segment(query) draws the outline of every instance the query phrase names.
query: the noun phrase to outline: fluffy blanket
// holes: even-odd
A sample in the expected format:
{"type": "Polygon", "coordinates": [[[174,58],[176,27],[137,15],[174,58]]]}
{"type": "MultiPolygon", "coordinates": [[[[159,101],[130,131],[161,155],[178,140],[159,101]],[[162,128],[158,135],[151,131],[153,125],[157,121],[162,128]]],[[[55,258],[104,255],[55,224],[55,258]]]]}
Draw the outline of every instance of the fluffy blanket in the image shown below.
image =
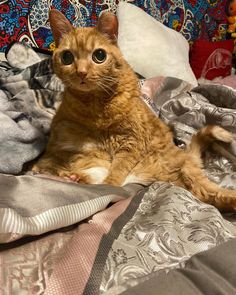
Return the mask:
{"type": "MultiPolygon", "coordinates": [[[[215,294],[221,291],[225,294],[234,294],[236,290],[234,275],[236,267],[233,256],[236,242],[236,223],[235,214],[222,216],[216,208],[201,202],[185,190],[167,183],[157,182],[146,188],[138,184],[128,185],[121,188],[104,185],[87,185],[77,184],[54,177],[36,176],[23,174],[25,165],[36,158],[43,150],[47,141],[52,117],[60,101],[60,94],[63,87],[52,71],[50,57],[35,64],[29,48],[15,44],[28,53],[20,66],[7,63],[0,63],[0,118],[1,122],[0,145],[0,257],[1,277],[0,290],[4,294],[156,294],[157,287],[159,294],[206,294],[215,294]]],[[[153,112],[173,128],[177,144],[182,148],[188,143],[193,132],[205,124],[217,124],[222,126],[236,134],[236,90],[220,85],[205,84],[193,89],[188,83],[172,78],[157,77],[149,80],[139,81],[142,88],[142,99],[148,104],[153,112]]],[[[234,141],[232,145],[217,146],[217,150],[230,159],[208,152],[205,161],[206,173],[215,181],[224,186],[236,188],[236,174],[235,170],[236,146],[234,141]]]]}

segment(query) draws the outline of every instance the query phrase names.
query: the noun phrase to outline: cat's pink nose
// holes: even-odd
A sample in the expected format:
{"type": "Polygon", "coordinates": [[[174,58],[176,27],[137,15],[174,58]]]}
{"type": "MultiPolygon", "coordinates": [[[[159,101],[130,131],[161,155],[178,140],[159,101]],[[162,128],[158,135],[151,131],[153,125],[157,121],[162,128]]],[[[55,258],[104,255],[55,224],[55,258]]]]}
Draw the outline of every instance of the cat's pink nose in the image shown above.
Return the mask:
{"type": "Polygon", "coordinates": [[[81,79],[84,80],[86,78],[87,74],[87,72],[85,71],[80,71],[78,74],[81,79]]]}

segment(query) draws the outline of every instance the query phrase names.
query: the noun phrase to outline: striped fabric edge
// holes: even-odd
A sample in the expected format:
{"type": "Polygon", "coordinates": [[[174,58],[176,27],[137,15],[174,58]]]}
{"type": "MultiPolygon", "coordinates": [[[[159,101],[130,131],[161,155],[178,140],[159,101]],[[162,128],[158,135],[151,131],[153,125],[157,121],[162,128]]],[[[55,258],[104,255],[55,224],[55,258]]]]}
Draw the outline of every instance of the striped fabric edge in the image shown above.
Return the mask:
{"type": "Polygon", "coordinates": [[[37,235],[53,230],[73,224],[85,219],[101,210],[105,209],[110,202],[116,202],[125,198],[117,195],[107,195],[91,200],[85,201],[81,203],[67,205],[50,209],[42,213],[36,215],[32,217],[23,217],[17,213],[14,209],[8,208],[0,208],[0,243],[1,241],[1,234],[5,235],[7,233],[21,234],[24,235],[28,234],[33,235],[37,235]]]}
{"type": "Polygon", "coordinates": [[[118,239],[121,232],[123,228],[128,221],[133,217],[141,203],[143,198],[145,194],[149,189],[149,187],[146,187],[135,196],[131,201],[125,210],[112,224],[110,229],[108,233],[103,235],[101,239],[93,265],[91,270],[85,287],[83,291],[83,295],[93,295],[103,293],[100,289],[103,273],[104,275],[104,269],[109,253],[111,250],[113,242],[118,239]]]}

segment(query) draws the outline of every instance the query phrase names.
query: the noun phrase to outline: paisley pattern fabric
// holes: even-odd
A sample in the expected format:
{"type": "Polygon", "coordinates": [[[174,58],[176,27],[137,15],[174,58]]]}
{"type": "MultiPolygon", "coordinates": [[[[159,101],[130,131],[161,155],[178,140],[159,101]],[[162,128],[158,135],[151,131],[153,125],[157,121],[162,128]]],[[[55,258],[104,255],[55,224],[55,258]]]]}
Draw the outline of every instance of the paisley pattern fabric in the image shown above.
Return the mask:
{"type": "MultiPolygon", "coordinates": [[[[49,8],[55,8],[63,12],[70,21],[76,26],[94,26],[101,11],[106,10],[115,12],[119,1],[115,0],[103,0],[99,1],[85,0],[23,0],[0,0],[0,51],[5,51],[8,45],[14,41],[22,41],[36,47],[54,49],[54,44],[48,21],[48,14],[49,8]]],[[[171,0],[163,1],[159,0],[155,1],[137,0],[123,0],[129,2],[143,9],[148,13],[167,26],[175,29],[183,34],[188,41],[194,40],[201,36],[208,39],[212,39],[216,40],[225,38],[227,23],[225,11],[227,0],[214,1],[216,0],[203,0],[199,1],[191,0],[171,0]]]]}
{"type": "Polygon", "coordinates": [[[232,224],[223,219],[219,212],[213,207],[202,203],[191,196],[191,194],[181,188],[178,188],[166,183],[159,182],[152,185],[143,197],[141,202],[132,219],[127,222],[120,234],[118,239],[114,240],[105,265],[100,288],[100,295],[105,291],[109,291],[108,294],[119,294],[120,292],[145,280],[148,275],[153,274],[157,274],[163,270],[169,271],[174,268],[184,267],[186,261],[193,255],[200,251],[204,251],[231,239],[236,237],[236,224],[232,224]]]}

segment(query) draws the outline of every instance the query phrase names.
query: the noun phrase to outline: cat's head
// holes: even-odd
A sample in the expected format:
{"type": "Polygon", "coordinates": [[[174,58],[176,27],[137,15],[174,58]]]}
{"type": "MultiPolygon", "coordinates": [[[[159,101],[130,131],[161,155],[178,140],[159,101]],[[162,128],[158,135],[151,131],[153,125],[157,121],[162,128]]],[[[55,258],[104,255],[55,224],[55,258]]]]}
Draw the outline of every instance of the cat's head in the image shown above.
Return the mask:
{"type": "Polygon", "coordinates": [[[74,28],[63,14],[54,9],[50,11],[49,18],[54,39],[57,48],[54,53],[53,60],[54,71],[63,82],[67,88],[75,91],[91,93],[92,92],[103,92],[108,94],[112,94],[118,82],[119,71],[124,63],[125,63],[119,50],[116,43],[118,28],[118,22],[116,16],[107,12],[102,14],[99,18],[97,26],[93,28],[74,28]]]}

